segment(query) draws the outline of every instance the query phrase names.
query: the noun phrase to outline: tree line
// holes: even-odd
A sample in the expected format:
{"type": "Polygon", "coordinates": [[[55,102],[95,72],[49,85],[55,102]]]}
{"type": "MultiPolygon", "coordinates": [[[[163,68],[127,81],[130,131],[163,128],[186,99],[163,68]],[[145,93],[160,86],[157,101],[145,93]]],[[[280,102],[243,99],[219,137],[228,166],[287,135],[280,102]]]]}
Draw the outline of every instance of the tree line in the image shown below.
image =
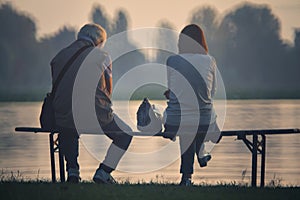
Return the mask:
{"type": "MultiPolygon", "coordinates": [[[[215,57],[225,85],[228,98],[300,98],[300,29],[295,29],[294,41],[290,43],[283,40],[280,35],[281,31],[280,20],[272,12],[271,8],[265,5],[261,5],[246,3],[224,14],[219,13],[215,8],[206,6],[195,9],[191,15],[189,21],[198,24],[204,29],[209,47],[209,53],[215,57]]],[[[63,27],[57,33],[37,39],[37,29],[36,24],[32,17],[18,11],[10,3],[0,4],[0,23],[2,27],[0,34],[0,100],[40,100],[51,87],[50,61],[59,50],[74,41],[77,31],[72,27],[63,27]]],[[[92,8],[90,17],[93,22],[101,24],[107,31],[109,36],[124,31],[128,30],[129,15],[123,10],[118,11],[114,19],[109,18],[103,7],[97,5],[92,8]]],[[[122,56],[113,63],[114,66],[123,66],[112,68],[116,80],[133,67],[148,61],[144,51],[138,50],[122,56]]],[[[163,63],[169,54],[157,51],[156,62],[163,63]]],[[[171,22],[162,22],[159,26],[167,28],[174,28],[171,22]]],[[[123,45],[134,45],[128,38],[123,45]]],[[[164,35],[158,40],[162,43],[164,35]]]]}

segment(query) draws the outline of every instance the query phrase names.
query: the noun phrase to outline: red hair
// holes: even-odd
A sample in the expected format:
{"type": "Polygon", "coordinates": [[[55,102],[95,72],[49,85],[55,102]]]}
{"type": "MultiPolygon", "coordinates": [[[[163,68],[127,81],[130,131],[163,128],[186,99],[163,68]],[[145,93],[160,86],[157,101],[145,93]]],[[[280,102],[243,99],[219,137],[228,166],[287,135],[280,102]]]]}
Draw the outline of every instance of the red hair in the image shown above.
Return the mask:
{"type": "Polygon", "coordinates": [[[205,54],[208,54],[208,48],[204,34],[203,30],[197,25],[195,24],[191,24],[184,27],[184,28],[181,32],[179,38],[178,44],[179,52],[180,54],[185,53],[205,54]]]}

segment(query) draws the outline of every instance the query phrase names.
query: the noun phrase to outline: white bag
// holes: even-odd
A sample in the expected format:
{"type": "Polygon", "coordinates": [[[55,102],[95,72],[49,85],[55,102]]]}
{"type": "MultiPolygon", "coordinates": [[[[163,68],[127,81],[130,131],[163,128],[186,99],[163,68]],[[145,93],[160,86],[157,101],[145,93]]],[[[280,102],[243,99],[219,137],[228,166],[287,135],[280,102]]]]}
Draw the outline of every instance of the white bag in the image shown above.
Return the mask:
{"type": "Polygon", "coordinates": [[[137,112],[137,128],[139,131],[151,133],[156,133],[161,132],[162,128],[162,124],[163,124],[162,120],[162,116],[161,114],[154,104],[152,106],[150,103],[148,99],[149,98],[145,98],[139,107],[139,108],[137,112]]]}

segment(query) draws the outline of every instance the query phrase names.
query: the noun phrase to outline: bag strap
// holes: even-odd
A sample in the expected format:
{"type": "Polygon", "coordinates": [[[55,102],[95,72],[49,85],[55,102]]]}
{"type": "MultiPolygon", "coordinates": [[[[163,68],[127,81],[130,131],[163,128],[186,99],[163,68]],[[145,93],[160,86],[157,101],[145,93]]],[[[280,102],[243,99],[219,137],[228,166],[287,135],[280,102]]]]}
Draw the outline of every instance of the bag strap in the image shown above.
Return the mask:
{"type": "Polygon", "coordinates": [[[86,49],[92,46],[93,45],[87,45],[81,48],[70,58],[61,71],[58,76],[56,80],[53,85],[51,94],[54,96],[59,84],[67,70],[69,69],[72,64],[81,53],[86,49]]]}

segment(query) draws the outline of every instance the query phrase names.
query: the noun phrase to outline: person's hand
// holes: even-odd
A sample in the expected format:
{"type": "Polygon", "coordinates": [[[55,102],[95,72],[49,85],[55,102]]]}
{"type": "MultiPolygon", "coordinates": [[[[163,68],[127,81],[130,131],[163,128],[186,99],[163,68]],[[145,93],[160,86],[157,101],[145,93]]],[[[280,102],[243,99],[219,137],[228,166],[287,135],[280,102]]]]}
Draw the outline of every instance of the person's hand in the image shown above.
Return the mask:
{"type": "Polygon", "coordinates": [[[164,97],[165,95],[166,99],[169,99],[170,91],[169,89],[164,92],[164,97]]]}
{"type": "Polygon", "coordinates": [[[176,141],[176,137],[177,133],[173,134],[175,133],[166,133],[166,131],[163,135],[163,138],[169,139],[174,142],[176,141]]]}

